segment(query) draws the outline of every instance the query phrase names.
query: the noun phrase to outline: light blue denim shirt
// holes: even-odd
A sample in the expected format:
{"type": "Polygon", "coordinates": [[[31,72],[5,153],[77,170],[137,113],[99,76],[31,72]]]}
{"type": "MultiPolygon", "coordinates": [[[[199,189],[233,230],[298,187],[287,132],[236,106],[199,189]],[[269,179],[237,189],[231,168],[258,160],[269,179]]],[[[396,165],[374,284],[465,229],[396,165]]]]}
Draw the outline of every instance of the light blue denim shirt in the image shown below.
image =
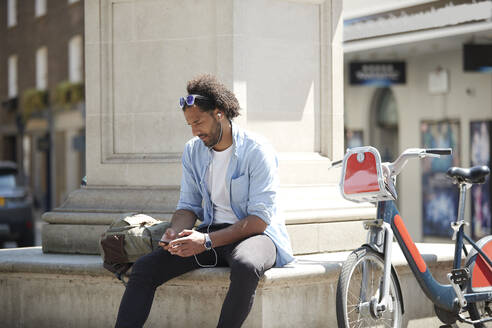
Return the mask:
{"type": "MultiPolygon", "coordinates": [[[[283,219],[277,215],[276,198],[279,185],[278,172],[278,163],[275,152],[272,146],[262,138],[244,131],[232,123],[233,146],[233,152],[226,175],[226,186],[230,195],[230,202],[232,210],[240,220],[250,215],[254,215],[265,221],[268,225],[264,233],[270,237],[276,246],[277,250],[276,267],[280,267],[294,260],[289,237],[283,219]]],[[[213,219],[213,207],[207,187],[206,174],[212,159],[211,150],[196,136],[186,144],[182,158],[183,170],[180,195],[180,199],[176,209],[192,210],[203,223],[199,227],[207,226],[213,219]]]]}

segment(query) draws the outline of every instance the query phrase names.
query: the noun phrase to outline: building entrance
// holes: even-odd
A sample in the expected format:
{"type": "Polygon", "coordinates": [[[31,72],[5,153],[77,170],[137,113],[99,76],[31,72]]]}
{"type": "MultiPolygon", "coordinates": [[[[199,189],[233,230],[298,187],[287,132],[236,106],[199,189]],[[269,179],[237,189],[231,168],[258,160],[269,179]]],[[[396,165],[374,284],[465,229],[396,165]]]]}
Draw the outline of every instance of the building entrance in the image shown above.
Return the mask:
{"type": "Polygon", "coordinates": [[[399,153],[398,146],[399,142],[398,133],[398,112],[397,103],[391,88],[377,88],[373,97],[369,120],[370,124],[369,134],[370,140],[370,144],[378,149],[381,155],[382,162],[389,161],[393,161],[399,153]]]}

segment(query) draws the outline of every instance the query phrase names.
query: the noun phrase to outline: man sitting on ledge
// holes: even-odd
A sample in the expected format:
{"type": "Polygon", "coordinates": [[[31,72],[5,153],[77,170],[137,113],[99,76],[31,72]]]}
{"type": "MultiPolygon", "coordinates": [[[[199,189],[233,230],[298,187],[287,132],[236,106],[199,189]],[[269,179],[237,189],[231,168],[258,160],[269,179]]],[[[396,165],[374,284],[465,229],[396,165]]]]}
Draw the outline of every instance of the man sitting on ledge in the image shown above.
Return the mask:
{"type": "Polygon", "coordinates": [[[142,327],[150,312],[156,288],[172,278],[201,267],[230,266],[230,286],[221,310],[218,327],[240,327],[250,312],[258,283],[264,272],[273,266],[280,267],[293,260],[290,242],[283,220],[278,217],[276,211],[276,197],[279,184],[277,171],[278,163],[273,147],[263,139],[242,130],[231,121],[239,115],[239,104],[234,94],[212,76],[205,74],[187,83],[188,94],[179,100],[185,118],[195,137],[186,144],[182,159],[182,177],[180,199],[172,219],[171,226],[162,237],[160,248],[138,260],[133,266],[131,275],[120,305],[116,327],[142,327]],[[203,221],[197,230],[192,230],[197,219],[203,221]]]}

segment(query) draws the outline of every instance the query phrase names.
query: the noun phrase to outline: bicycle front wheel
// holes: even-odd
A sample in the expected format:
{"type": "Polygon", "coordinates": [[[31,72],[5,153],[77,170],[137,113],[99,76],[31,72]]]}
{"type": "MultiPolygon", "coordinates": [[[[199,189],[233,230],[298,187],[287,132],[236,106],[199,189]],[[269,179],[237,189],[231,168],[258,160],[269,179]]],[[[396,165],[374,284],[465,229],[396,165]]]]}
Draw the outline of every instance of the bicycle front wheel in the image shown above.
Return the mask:
{"type": "Polygon", "coordinates": [[[397,328],[401,327],[402,319],[402,301],[401,296],[397,287],[397,279],[395,274],[391,271],[391,277],[389,293],[390,297],[387,309],[383,313],[375,314],[374,307],[375,303],[380,300],[381,296],[384,271],[384,261],[381,255],[368,247],[361,247],[350,254],[347,260],[344,262],[337,286],[337,294],[336,307],[338,326],[340,328],[363,327],[386,327],[397,328]]]}

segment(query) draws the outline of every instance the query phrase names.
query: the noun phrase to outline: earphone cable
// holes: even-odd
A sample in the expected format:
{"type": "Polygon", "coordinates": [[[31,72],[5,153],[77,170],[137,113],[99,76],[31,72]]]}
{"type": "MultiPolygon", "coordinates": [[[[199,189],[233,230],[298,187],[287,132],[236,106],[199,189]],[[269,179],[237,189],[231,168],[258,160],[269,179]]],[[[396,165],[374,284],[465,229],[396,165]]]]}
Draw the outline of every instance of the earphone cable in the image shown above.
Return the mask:
{"type": "MultiPolygon", "coordinates": [[[[216,266],[218,262],[218,257],[217,253],[214,248],[211,248],[211,249],[214,253],[215,259],[215,263],[211,265],[201,264],[198,259],[196,255],[194,255],[196,263],[201,267],[204,268],[211,268],[216,267],[216,266]]],[[[207,234],[209,234],[209,230],[212,223],[212,219],[207,228],[207,234]]]]}
{"type": "Polygon", "coordinates": [[[222,137],[222,132],[223,134],[222,128],[222,124],[219,123],[220,128],[220,132],[219,137],[217,141],[214,145],[210,146],[209,149],[210,150],[214,147],[221,141],[222,137]]]}
{"type": "MultiPolygon", "coordinates": [[[[210,249],[214,252],[215,258],[215,263],[212,265],[201,264],[195,253],[194,256],[195,260],[198,265],[199,266],[203,268],[209,268],[216,267],[216,266],[218,262],[218,256],[214,248],[210,249]]],[[[210,188],[210,192],[211,194],[213,179],[213,159],[209,167],[210,184],[211,184],[210,188]]],[[[210,226],[212,225],[213,221],[213,203],[212,205],[212,217],[207,227],[207,234],[211,233],[210,232],[210,226]]],[[[217,143],[219,142],[222,136],[222,126],[221,128],[219,140],[217,143]]],[[[211,149],[213,146],[209,148],[211,149]]]]}

